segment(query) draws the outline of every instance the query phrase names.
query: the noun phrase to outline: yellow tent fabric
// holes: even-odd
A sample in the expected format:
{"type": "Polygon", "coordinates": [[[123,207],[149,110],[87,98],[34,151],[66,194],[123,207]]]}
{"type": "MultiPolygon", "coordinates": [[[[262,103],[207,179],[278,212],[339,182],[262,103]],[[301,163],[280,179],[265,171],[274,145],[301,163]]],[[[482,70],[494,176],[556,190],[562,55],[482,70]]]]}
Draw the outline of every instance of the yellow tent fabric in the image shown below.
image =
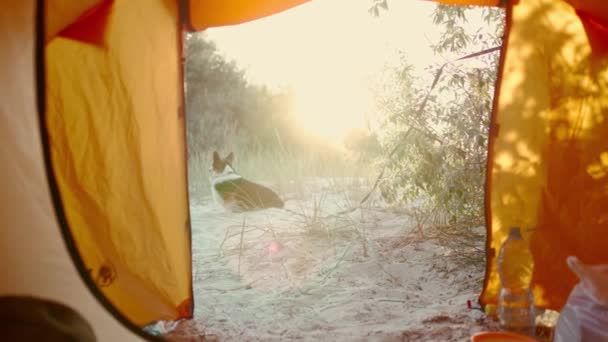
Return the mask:
{"type": "MultiPolygon", "coordinates": [[[[48,43],[46,50],[46,70],[47,124],[53,167],[69,228],[82,261],[95,283],[118,310],[134,323],[141,326],[160,319],[167,320],[190,317],[192,313],[190,235],[188,216],[184,119],[182,110],[181,39],[177,1],[117,0],[106,3],[108,10],[99,13],[107,22],[101,45],[89,42],[57,36],[48,43]]],[[[100,21],[94,14],[88,17],[92,24],[100,21]]],[[[83,31],[88,22],[79,22],[83,31]]]]}
{"type": "MultiPolygon", "coordinates": [[[[138,341],[142,339],[124,326],[100,302],[87,287],[69,255],[59,227],[51,197],[43,153],[37,99],[37,76],[44,66],[36,63],[37,53],[36,43],[40,36],[36,31],[36,16],[37,2],[32,0],[9,1],[1,0],[0,5],[0,74],[0,135],[2,142],[0,149],[0,218],[2,225],[0,232],[0,293],[2,310],[6,310],[4,297],[13,296],[41,299],[64,304],[78,312],[92,326],[97,341],[138,341]]],[[[43,3],[39,0],[38,7],[43,3]]]]}
{"type": "Polygon", "coordinates": [[[488,254],[486,280],[481,300],[482,304],[495,304],[500,285],[496,265],[499,249],[511,226],[521,226],[530,244],[536,266],[532,281],[538,306],[560,310],[577,279],[566,267],[565,257],[574,254],[587,263],[608,263],[608,257],[608,135],[608,31],[584,16],[579,15],[572,6],[561,0],[521,0],[510,10],[507,36],[504,46],[491,130],[488,166],[487,208],[488,214],[488,254]]]}

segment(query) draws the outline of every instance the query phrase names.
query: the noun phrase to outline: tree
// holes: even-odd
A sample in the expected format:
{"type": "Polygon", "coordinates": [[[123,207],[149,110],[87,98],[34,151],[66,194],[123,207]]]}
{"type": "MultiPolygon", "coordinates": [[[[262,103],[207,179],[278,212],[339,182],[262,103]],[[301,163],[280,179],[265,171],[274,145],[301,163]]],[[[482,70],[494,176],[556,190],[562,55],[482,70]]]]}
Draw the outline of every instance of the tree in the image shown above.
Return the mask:
{"type": "MultiPolygon", "coordinates": [[[[383,81],[387,84],[376,88],[377,107],[382,122],[381,141],[385,153],[383,163],[387,169],[381,188],[384,197],[390,202],[404,203],[417,199],[423,199],[423,207],[430,213],[442,212],[452,225],[473,226],[483,224],[484,192],[488,129],[498,62],[498,52],[477,57],[474,65],[451,63],[442,68],[433,65],[430,69],[436,72],[443,71],[433,92],[429,94],[429,85],[422,82],[422,78],[415,75],[407,61],[407,55],[403,54],[400,63],[386,69],[383,81]]],[[[433,19],[434,23],[442,27],[441,39],[432,47],[437,54],[449,53],[463,55],[490,47],[501,45],[504,15],[502,9],[463,7],[437,5],[433,19]],[[484,24],[474,28],[467,19],[478,15],[484,24]]],[[[380,15],[381,11],[389,8],[385,0],[374,0],[371,13],[380,15]]]]}
{"type": "Polygon", "coordinates": [[[289,92],[273,93],[265,87],[249,83],[246,78],[245,71],[238,67],[234,61],[230,61],[220,54],[214,43],[207,39],[204,33],[189,34],[186,39],[187,52],[185,69],[187,126],[189,151],[191,155],[216,149],[221,150],[229,144],[243,149],[268,147],[275,141],[277,132],[284,132],[289,129],[291,119],[288,115],[289,92]]]}

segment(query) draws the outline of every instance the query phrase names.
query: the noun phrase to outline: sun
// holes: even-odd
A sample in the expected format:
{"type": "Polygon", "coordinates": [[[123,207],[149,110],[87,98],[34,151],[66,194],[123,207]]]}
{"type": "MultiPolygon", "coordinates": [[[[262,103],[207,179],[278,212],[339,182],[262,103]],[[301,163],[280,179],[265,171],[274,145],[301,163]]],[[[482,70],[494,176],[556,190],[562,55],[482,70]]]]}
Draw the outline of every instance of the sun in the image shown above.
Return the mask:
{"type": "Polygon", "coordinates": [[[368,14],[370,2],[366,0],[330,0],[324,1],[313,1],[276,15],[240,25],[210,29],[208,33],[222,51],[247,69],[247,78],[253,83],[267,85],[274,88],[289,88],[293,97],[291,115],[299,122],[302,133],[318,136],[326,140],[339,143],[351,129],[366,129],[365,116],[372,112],[373,97],[367,80],[378,74],[398,49],[408,48],[408,58],[419,67],[427,66],[434,58],[427,40],[434,35],[432,22],[429,18],[435,5],[422,2],[396,1],[391,6],[391,10],[377,18],[368,14]],[[417,29],[411,30],[406,29],[405,23],[417,29]]]}
{"type": "Polygon", "coordinates": [[[346,135],[353,129],[361,129],[365,127],[365,118],[372,104],[371,94],[369,90],[362,86],[346,82],[342,79],[337,80],[325,79],[316,81],[312,84],[294,85],[293,116],[300,125],[302,132],[309,135],[313,135],[338,145],[342,143],[346,135]]]}

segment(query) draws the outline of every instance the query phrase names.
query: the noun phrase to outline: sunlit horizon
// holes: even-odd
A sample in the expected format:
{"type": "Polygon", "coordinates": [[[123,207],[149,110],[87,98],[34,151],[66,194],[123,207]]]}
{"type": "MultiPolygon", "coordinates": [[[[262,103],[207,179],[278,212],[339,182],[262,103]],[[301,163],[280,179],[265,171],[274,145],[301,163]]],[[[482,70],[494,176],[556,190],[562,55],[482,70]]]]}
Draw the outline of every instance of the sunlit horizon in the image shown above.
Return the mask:
{"type": "Polygon", "coordinates": [[[372,108],[373,96],[369,87],[370,78],[381,71],[386,64],[394,61],[398,50],[405,51],[407,60],[419,71],[432,64],[444,61],[441,57],[434,54],[430,46],[439,36],[439,31],[432,22],[432,13],[436,4],[423,1],[391,1],[389,10],[374,18],[368,11],[372,3],[368,0],[316,0],[276,15],[245,24],[211,29],[207,31],[208,37],[216,43],[218,50],[228,58],[236,61],[238,66],[245,69],[247,78],[250,82],[267,85],[271,88],[288,88],[293,92],[292,114],[306,132],[339,144],[350,130],[367,128],[366,118],[372,108]]]}

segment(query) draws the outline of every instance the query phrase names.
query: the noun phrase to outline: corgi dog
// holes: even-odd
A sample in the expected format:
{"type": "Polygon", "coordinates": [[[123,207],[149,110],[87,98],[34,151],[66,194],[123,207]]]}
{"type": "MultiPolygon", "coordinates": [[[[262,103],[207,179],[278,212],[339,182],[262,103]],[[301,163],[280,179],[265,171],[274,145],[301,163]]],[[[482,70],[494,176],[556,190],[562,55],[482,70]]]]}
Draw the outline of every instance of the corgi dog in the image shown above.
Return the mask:
{"type": "Polygon", "coordinates": [[[232,165],[235,156],[232,152],[222,159],[217,152],[213,152],[213,163],[210,168],[210,180],[213,197],[215,202],[232,212],[236,212],[249,211],[270,208],[283,208],[284,203],[275,192],[268,188],[245,179],[236,172],[232,165]]]}

